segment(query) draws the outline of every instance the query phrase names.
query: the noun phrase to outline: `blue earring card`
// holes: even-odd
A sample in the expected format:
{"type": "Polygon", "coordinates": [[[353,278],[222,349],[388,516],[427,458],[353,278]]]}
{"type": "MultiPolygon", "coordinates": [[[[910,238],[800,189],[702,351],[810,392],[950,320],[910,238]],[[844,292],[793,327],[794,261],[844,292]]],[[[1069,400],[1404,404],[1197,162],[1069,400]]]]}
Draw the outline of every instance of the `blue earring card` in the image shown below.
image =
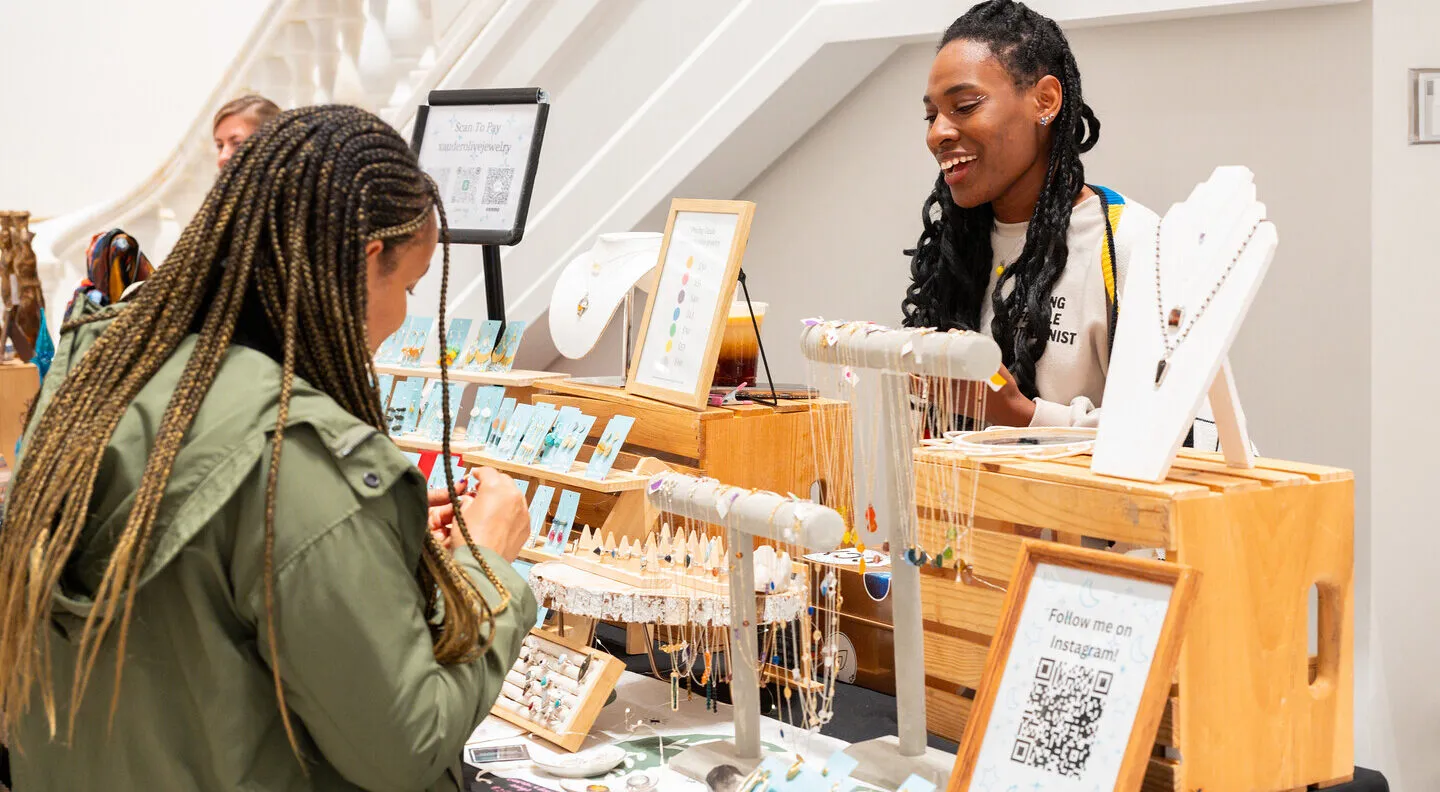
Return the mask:
{"type": "Polygon", "coordinates": [[[385,340],[376,354],[375,360],[378,365],[393,365],[399,361],[400,351],[407,333],[413,321],[413,317],[406,316],[400,328],[385,340]]]}
{"type": "Polygon", "coordinates": [[[423,389],[419,404],[419,411],[413,432],[418,433],[423,432],[428,426],[432,417],[436,416],[440,410],[440,382],[427,380],[423,389]]]}
{"type": "Polygon", "coordinates": [[[553,406],[541,405],[534,408],[530,422],[512,459],[523,464],[533,465],[545,447],[544,442],[556,420],[558,413],[553,406]]]}
{"type": "Polygon", "coordinates": [[[466,428],[465,437],[467,442],[483,445],[488,439],[489,432],[500,411],[505,391],[504,386],[479,386],[475,398],[466,428]]]}
{"type": "Polygon", "coordinates": [[[512,321],[507,324],[504,332],[491,355],[488,371],[497,372],[507,372],[512,370],[515,356],[518,351],[527,323],[523,321],[512,321]]]}
{"type": "Polygon", "coordinates": [[[525,433],[529,427],[535,407],[529,404],[517,404],[507,420],[503,433],[490,453],[499,460],[513,460],[517,450],[525,433]]]}
{"type": "MultiPolygon", "coordinates": [[[[445,469],[438,458],[437,459],[427,485],[429,489],[443,489],[447,487],[445,469]]],[[[453,471],[454,481],[458,484],[464,481],[466,471],[460,457],[452,454],[451,470],[453,471]]]]}
{"type": "Polygon", "coordinates": [[[422,365],[422,355],[428,339],[428,334],[433,323],[433,317],[415,317],[407,329],[400,345],[397,365],[404,367],[418,367],[422,365]]]}
{"type": "Polygon", "coordinates": [[[422,456],[420,453],[406,452],[402,452],[404,457],[414,466],[418,468],[421,462],[422,456]]]}
{"type": "Polygon", "coordinates": [[[559,446],[565,433],[573,422],[582,414],[577,408],[567,405],[559,409],[558,415],[551,430],[544,441],[544,446],[537,458],[535,465],[549,468],[553,459],[560,450],[559,446]]]}
{"type": "Polygon", "coordinates": [[[561,492],[560,500],[548,534],[545,550],[552,554],[559,554],[563,553],[571,531],[578,508],[580,497],[578,492],[567,490],[561,492]]]}
{"type": "Polygon", "coordinates": [[[528,480],[520,479],[516,479],[515,483],[523,499],[527,495],[530,482],[528,480]]]}
{"type": "Polygon", "coordinates": [[[624,442],[635,421],[633,417],[616,415],[609,421],[589,460],[585,476],[591,480],[602,481],[607,477],[624,442]]]}
{"type": "Polygon", "coordinates": [[[530,532],[532,540],[539,535],[541,529],[544,525],[555,490],[551,485],[541,485],[536,488],[535,494],[530,503],[529,513],[530,517],[530,532]]]}
{"type": "Polygon", "coordinates": [[[468,371],[484,371],[488,367],[491,354],[497,341],[501,325],[500,320],[488,320],[481,323],[475,340],[465,352],[460,361],[460,367],[468,371]]]}
{"type": "Polygon", "coordinates": [[[388,407],[394,383],[393,375],[383,374],[377,376],[377,391],[379,395],[380,404],[382,408],[382,412],[388,409],[388,407]]]}
{"type": "Polygon", "coordinates": [[[483,441],[486,453],[494,456],[495,449],[501,438],[517,405],[517,400],[513,398],[504,399],[496,416],[492,421],[491,426],[483,441]]]}
{"type": "Polygon", "coordinates": [[[393,437],[409,434],[414,431],[414,424],[418,419],[419,399],[426,380],[418,377],[410,377],[395,384],[390,407],[390,432],[393,437]]]}
{"type": "Polygon", "coordinates": [[[436,352],[437,365],[440,358],[445,357],[449,367],[455,367],[463,351],[473,320],[465,318],[451,320],[447,322],[446,333],[443,346],[436,352]]]}
{"type": "Polygon", "coordinates": [[[430,441],[441,442],[448,428],[452,439],[454,435],[453,430],[456,420],[455,411],[459,409],[467,383],[449,383],[449,397],[451,413],[451,424],[447,427],[444,421],[444,412],[442,398],[443,392],[440,381],[436,380],[433,387],[432,405],[427,411],[421,431],[430,441]]]}
{"type": "Polygon", "coordinates": [[[553,449],[554,454],[549,461],[548,467],[552,470],[563,473],[570,472],[596,420],[594,416],[581,414],[571,420],[564,434],[560,436],[560,444],[553,449]]]}

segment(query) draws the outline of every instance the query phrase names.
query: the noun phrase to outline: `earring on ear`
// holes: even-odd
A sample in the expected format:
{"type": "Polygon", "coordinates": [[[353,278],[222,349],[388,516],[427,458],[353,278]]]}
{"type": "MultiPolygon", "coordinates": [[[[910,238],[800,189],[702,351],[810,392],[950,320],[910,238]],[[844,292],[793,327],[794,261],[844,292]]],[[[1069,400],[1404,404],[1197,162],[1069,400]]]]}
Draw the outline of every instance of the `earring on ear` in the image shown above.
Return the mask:
{"type": "Polygon", "coordinates": [[[1040,119],[1041,126],[1047,126],[1051,119],[1051,116],[1045,116],[1040,119]]]}

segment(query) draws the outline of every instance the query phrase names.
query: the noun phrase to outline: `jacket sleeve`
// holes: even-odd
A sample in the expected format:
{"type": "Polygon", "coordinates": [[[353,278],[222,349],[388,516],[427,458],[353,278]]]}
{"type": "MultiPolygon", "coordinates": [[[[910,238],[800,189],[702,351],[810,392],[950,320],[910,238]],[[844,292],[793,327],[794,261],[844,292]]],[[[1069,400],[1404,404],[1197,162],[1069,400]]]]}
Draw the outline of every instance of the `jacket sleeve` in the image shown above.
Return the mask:
{"type": "MultiPolygon", "coordinates": [[[[349,782],[371,790],[410,790],[428,787],[459,760],[465,742],[491,708],[530,628],[536,623],[537,604],[525,581],[502,557],[482,549],[486,562],[512,595],[508,608],[497,616],[493,644],[479,659],[464,665],[443,666],[435,660],[419,587],[405,559],[397,529],[381,498],[325,532],[276,572],[275,608],[280,669],[288,704],[326,758],[349,782]]],[[[461,550],[454,556],[493,608],[499,605],[499,595],[469,551],[461,550]]],[[[257,630],[264,659],[273,663],[262,614],[257,630]]]]}

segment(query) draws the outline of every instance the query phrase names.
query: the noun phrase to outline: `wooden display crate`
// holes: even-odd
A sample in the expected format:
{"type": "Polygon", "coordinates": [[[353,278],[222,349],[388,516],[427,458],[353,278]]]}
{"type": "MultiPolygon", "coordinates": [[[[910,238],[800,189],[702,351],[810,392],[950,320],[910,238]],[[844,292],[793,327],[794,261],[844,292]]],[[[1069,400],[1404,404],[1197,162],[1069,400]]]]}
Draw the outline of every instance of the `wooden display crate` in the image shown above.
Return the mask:
{"type": "Polygon", "coordinates": [[[749,487],[808,497],[818,477],[812,441],[812,410],[827,411],[826,421],[844,427],[842,436],[849,437],[849,405],[845,402],[823,399],[781,402],[777,408],[756,404],[692,410],[628,394],[621,390],[563,380],[536,382],[536,399],[562,406],[572,406],[597,417],[590,439],[597,439],[612,415],[628,415],[637,419],[625,442],[625,451],[659,459],[679,471],[710,476],[732,486],[749,487]]]}
{"type": "Polygon", "coordinates": [[[0,454],[13,471],[15,464],[14,454],[15,446],[24,431],[24,421],[32,402],[39,390],[40,379],[37,367],[33,364],[8,361],[0,364],[0,454]]]}
{"type": "MultiPolygon", "coordinates": [[[[1176,682],[1166,708],[1144,789],[1150,791],[1244,790],[1274,792],[1344,781],[1353,773],[1353,475],[1346,470],[1264,459],[1252,470],[1227,468],[1218,455],[1183,452],[1166,482],[1148,485],[1091,474],[1088,456],[1045,462],[964,461],[957,471],[954,455],[929,449],[915,451],[921,544],[928,548],[945,546],[944,526],[936,520],[937,510],[967,509],[972,491],[977,524],[972,548],[977,576],[1007,586],[1024,534],[1077,544],[1084,536],[1167,550],[1167,558],[1196,568],[1203,573],[1186,631],[1176,682]],[[1318,657],[1310,657],[1308,599],[1312,586],[1318,590],[1318,657]],[[962,503],[942,503],[941,491],[961,493],[962,503]]],[[[954,741],[961,738],[1005,594],[980,582],[957,583],[955,570],[927,568],[922,576],[929,730],[954,741]]]]}

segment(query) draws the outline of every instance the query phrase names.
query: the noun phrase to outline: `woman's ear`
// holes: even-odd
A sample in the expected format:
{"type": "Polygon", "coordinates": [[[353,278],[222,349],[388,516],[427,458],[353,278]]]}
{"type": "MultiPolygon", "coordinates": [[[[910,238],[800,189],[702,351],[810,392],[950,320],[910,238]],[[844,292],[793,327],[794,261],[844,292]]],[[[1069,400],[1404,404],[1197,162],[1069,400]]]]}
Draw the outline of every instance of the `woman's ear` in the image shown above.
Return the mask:
{"type": "Polygon", "coordinates": [[[1052,75],[1044,75],[1030,91],[1032,99],[1035,103],[1036,113],[1036,121],[1044,126],[1054,121],[1060,112],[1064,100],[1063,89],[1059,80],[1052,75]]]}
{"type": "Polygon", "coordinates": [[[373,272],[379,272],[380,257],[384,250],[384,243],[379,240],[371,240],[365,243],[365,253],[368,269],[373,272]]]}

